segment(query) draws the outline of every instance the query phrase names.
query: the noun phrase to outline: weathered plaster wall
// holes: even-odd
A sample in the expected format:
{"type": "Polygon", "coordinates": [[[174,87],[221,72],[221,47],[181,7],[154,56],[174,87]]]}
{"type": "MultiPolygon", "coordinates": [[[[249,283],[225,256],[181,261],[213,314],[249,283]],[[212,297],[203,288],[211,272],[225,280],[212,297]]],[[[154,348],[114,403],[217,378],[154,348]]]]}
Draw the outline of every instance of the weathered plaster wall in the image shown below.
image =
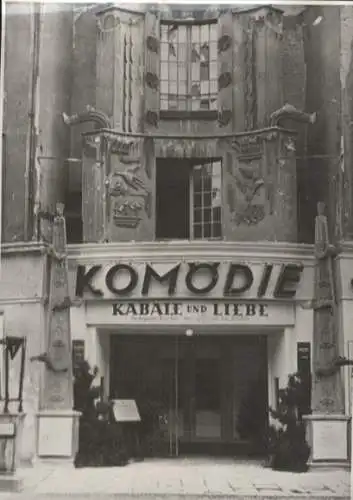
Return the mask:
{"type": "Polygon", "coordinates": [[[353,125],[352,127],[353,119],[353,6],[341,6],[340,13],[341,13],[340,54],[341,58],[340,67],[340,78],[342,89],[341,100],[342,98],[342,131],[341,156],[340,168],[338,169],[339,183],[339,190],[338,195],[341,201],[337,208],[337,217],[342,227],[342,235],[344,239],[353,239],[353,125]]]}
{"type": "Polygon", "coordinates": [[[4,102],[3,133],[6,134],[5,143],[4,160],[3,164],[6,169],[4,176],[3,195],[3,218],[2,237],[3,241],[20,241],[24,239],[24,209],[26,154],[28,129],[29,125],[31,73],[32,68],[33,34],[33,4],[27,3],[14,4],[8,3],[6,7],[6,20],[4,70],[4,102]]]}
{"type": "Polygon", "coordinates": [[[336,213],[336,205],[341,202],[337,196],[338,179],[337,174],[339,162],[341,144],[341,103],[340,80],[340,8],[331,6],[325,7],[314,7],[307,8],[303,15],[304,25],[304,44],[307,75],[306,84],[306,112],[317,112],[317,122],[308,128],[307,149],[308,158],[307,167],[307,182],[310,187],[311,196],[306,205],[306,216],[312,225],[311,231],[314,235],[314,219],[316,212],[316,205],[318,201],[324,201],[328,206],[330,233],[337,236],[336,213]]]}
{"type": "MultiPolygon", "coordinates": [[[[75,14],[73,29],[73,50],[72,73],[71,113],[79,113],[85,110],[87,106],[95,107],[96,101],[96,65],[97,21],[95,13],[89,10],[75,14]]],[[[92,123],[84,123],[75,127],[71,127],[71,157],[80,159],[82,154],[82,140],[81,133],[92,130],[93,126],[92,123]]],[[[69,168],[68,189],[71,191],[80,191],[81,187],[82,164],[71,162],[68,167],[69,168]]]]}
{"type": "MultiPolygon", "coordinates": [[[[45,344],[44,331],[45,327],[45,317],[42,299],[44,283],[46,279],[46,260],[39,247],[22,250],[20,244],[16,246],[5,246],[2,251],[2,265],[0,287],[0,309],[4,319],[3,323],[4,329],[3,335],[26,337],[26,359],[23,395],[25,416],[23,433],[19,446],[18,454],[21,461],[31,461],[35,454],[36,424],[36,413],[38,409],[41,374],[43,368],[41,364],[30,362],[30,357],[45,351],[45,344]]],[[[20,353],[18,353],[10,365],[10,396],[14,397],[18,392],[20,365],[20,353]]],[[[13,402],[12,408],[17,409],[13,402]]]]}
{"type": "Polygon", "coordinates": [[[3,241],[21,241],[32,238],[35,201],[44,210],[53,210],[57,201],[63,201],[67,172],[67,161],[70,150],[70,142],[69,131],[63,122],[62,112],[70,113],[72,36],[72,4],[43,4],[39,7],[34,4],[10,4],[7,7],[5,63],[5,91],[4,132],[6,136],[6,150],[4,182],[4,219],[3,241]],[[34,40],[37,34],[38,43],[34,40]],[[40,19],[37,24],[35,18],[40,19]],[[31,158],[31,146],[33,154],[31,158]]]}
{"type": "Polygon", "coordinates": [[[72,70],[72,38],[73,18],[72,5],[58,4],[43,4],[42,11],[39,62],[39,94],[40,98],[38,116],[37,160],[40,172],[40,201],[42,210],[53,212],[58,201],[64,202],[68,164],[66,160],[70,154],[70,130],[64,123],[62,115],[63,112],[70,114],[70,105],[72,70]]]}

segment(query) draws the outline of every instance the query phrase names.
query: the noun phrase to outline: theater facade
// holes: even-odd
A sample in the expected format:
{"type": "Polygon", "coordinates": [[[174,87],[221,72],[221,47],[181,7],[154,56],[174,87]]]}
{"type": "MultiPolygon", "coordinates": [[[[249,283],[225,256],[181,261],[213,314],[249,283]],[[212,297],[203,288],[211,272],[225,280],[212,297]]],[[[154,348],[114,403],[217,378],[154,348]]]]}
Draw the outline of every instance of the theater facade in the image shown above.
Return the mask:
{"type": "Polygon", "coordinates": [[[266,427],[268,405],[276,406],[276,391],[286,383],[288,374],[297,371],[298,361],[304,371],[310,363],[310,348],[312,341],[313,313],[308,306],[312,296],[313,274],[313,258],[310,246],[299,249],[290,245],[263,244],[260,248],[247,244],[182,242],[171,247],[166,243],[142,243],[134,248],[129,244],[115,244],[109,248],[93,246],[84,251],[79,247],[71,247],[70,261],[77,266],[76,292],[82,302],[70,311],[75,345],[84,344],[85,356],[91,365],[97,365],[104,380],[105,395],[117,399],[134,399],[141,407],[149,402],[158,405],[169,453],[246,453],[261,449],[261,437],[266,427]],[[250,400],[259,412],[251,432],[246,432],[245,409],[250,400]],[[119,255],[119,260],[113,259],[115,253],[119,255]]]}
{"type": "MultiPolygon", "coordinates": [[[[3,149],[2,272],[0,290],[2,335],[26,336],[28,356],[24,386],[24,413],[18,447],[20,459],[32,462],[54,458],[72,462],[76,447],[77,415],[59,402],[46,408],[46,366],[28,360],[47,350],[50,312],[50,285],[55,258],[53,247],[53,222],[58,202],[65,205],[69,291],[65,300],[70,310],[70,344],[74,363],[83,358],[100,370],[97,379],[105,398],[136,402],[138,408],[155,408],[164,456],[198,454],[239,456],[263,453],[263,437],[269,421],[269,407],[275,408],[289,375],[299,371],[309,381],[318,347],[314,342],[315,316],[315,220],[318,202],[325,202],[328,225],[326,236],[336,251],[333,261],[334,298],[337,309],[334,346],[342,357],[352,358],[352,231],[350,110],[351,78],[352,6],[299,7],[235,6],[226,8],[208,5],[181,11],[171,6],[60,6],[46,5],[28,4],[21,13],[10,3],[6,15],[5,90],[3,149]],[[341,47],[334,45],[334,32],[340,35],[341,47]],[[23,43],[16,43],[20,26],[23,43]]],[[[351,388],[349,368],[342,366],[337,387],[343,404],[336,408],[335,421],[343,423],[331,444],[320,431],[314,434],[322,455],[340,464],[348,461],[351,388]]],[[[323,399],[332,417],[336,394],[328,392],[323,399]]],[[[14,384],[20,368],[14,363],[9,381],[14,384]]],[[[308,412],[312,401],[310,381],[306,393],[308,412]]]]}

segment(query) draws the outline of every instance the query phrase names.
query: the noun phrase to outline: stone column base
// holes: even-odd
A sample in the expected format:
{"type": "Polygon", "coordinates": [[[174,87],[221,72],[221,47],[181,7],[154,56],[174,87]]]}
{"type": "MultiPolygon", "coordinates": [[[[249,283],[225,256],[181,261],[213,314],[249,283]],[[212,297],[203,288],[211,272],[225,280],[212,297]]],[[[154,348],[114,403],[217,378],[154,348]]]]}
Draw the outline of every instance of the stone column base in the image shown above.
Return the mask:
{"type": "Polygon", "coordinates": [[[312,414],[303,417],[306,422],[306,431],[307,441],[311,449],[311,454],[309,460],[309,467],[343,467],[347,468],[350,466],[348,452],[349,448],[348,443],[348,425],[349,417],[341,414],[312,414]]]}
{"type": "Polygon", "coordinates": [[[37,414],[37,456],[34,463],[42,462],[68,465],[73,464],[78,448],[78,439],[79,421],[80,413],[72,410],[47,410],[41,411],[37,414]]]}
{"type": "Polygon", "coordinates": [[[1,413],[0,416],[0,491],[11,492],[17,492],[21,490],[22,486],[22,479],[17,476],[16,469],[19,461],[18,454],[19,444],[22,437],[23,421],[26,414],[23,413],[10,412],[12,413],[1,413]]]}

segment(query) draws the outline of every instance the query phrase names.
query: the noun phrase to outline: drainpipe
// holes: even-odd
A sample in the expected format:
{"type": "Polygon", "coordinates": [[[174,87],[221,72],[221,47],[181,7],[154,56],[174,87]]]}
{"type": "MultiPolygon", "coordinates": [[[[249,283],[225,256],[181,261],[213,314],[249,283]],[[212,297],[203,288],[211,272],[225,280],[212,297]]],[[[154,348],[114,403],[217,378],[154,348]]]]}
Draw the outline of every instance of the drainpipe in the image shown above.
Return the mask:
{"type": "Polygon", "coordinates": [[[27,137],[25,176],[25,193],[24,222],[24,238],[26,242],[31,238],[33,231],[33,195],[34,175],[36,156],[36,149],[37,135],[38,131],[36,126],[37,114],[39,75],[40,30],[40,4],[33,3],[33,22],[32,45],[32,69],[29,94],[28,128],[27,137]]]}

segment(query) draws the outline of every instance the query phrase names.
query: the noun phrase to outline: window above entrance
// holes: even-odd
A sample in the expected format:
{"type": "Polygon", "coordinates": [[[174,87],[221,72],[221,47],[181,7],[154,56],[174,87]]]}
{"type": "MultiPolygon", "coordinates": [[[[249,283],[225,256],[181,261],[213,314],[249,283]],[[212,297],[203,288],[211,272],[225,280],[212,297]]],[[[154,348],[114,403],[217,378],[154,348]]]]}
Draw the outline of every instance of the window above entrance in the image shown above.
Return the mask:
{"type": "Polygon", "coordinates": [[[221,160],[196,160],[190,159],[184,160],[158,159],[157,164],[157,193],[156,239],[213,239],[222,237],[221,222],[221,160]]]}
{"type": "Polygon", "coordinates": [[[160,102],[161,112],[165,111],[194,112],[217,110],[217,26],[216,21],[209,20],[205,22],[194,23],[190,21],[170,21],[161,23],[161,55],[160,66],[161,83],[160,102]]]}

